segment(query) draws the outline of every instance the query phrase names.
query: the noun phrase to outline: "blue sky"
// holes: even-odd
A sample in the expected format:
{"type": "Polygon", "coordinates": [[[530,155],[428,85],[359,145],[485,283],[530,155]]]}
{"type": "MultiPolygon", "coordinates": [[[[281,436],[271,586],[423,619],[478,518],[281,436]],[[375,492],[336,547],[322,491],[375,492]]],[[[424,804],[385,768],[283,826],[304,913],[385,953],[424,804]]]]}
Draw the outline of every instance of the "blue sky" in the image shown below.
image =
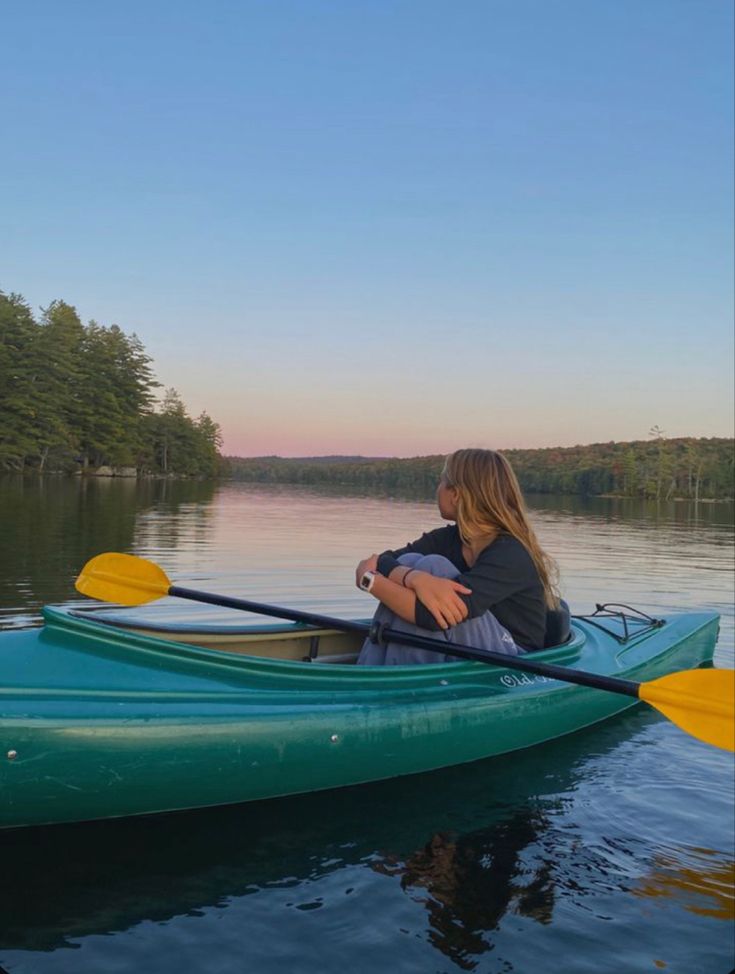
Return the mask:
{"type": "Polygon", "coordinates": [[[498,447],[558,445],[645,437],[654,423],[671,435],[733,435],[733,7],[729,0],[413,0],[409,2],[256,2],[54,3],[30,1],[5,10],[0,95],[5,142],[0,158],[0,288],[21,293],[36,307],[64,297],[83,315],[140,334],[164,386],[176,386],[194,415],[204,408],[223,425],[226,451],[243,455],[345,453],[416,455],[475,445],[498,447]]]}

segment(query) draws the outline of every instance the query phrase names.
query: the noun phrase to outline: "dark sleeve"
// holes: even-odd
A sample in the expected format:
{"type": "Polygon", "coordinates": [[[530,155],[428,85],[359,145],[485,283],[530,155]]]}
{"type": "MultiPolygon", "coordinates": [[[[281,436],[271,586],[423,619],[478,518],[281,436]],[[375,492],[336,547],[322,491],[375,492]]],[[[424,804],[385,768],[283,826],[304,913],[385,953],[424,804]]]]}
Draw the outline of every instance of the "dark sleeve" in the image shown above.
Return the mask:
{"type": "Polygon", "coordinates": [[[452,539],[452,527],[448,526],[425,533],[418,539],[398,549],[385,551],[378,557],[378,572],[387,577],[393,569],[399,565],[398,559],[401,555],[412,552],[424,555],[429,554],[442,554],[449,557],[452,539]]]}
{"type": "MultiPolygon", "coordinates": [[[[483,551],[472,568],[454,579],[472,590],[472,595],[458,594],[468,607],[468,618],[475,618],[490,610],[497,604],[538,583],[538,574],[530,556],[522,544],[513,538],[503,536],[483,551]]],[[[415,614],[416,624],[422,628],[436,630],[440,628],[430,611],[417,598],[415,614]]]]}

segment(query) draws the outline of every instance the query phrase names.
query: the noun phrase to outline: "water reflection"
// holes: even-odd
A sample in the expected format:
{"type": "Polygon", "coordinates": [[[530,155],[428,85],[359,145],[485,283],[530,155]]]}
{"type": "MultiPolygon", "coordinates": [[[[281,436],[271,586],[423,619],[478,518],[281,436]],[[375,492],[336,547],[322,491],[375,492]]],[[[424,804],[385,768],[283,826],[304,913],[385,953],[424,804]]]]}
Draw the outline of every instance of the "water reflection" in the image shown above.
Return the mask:
{"type": "Polygon", "coordinates": [[[103,551],[130,551],[137,545],[140,535],[153,534],[158,543],[175,546],[194,532],[208,533],[206,522],[215,486],[209,483],[117,478],[26,477],[5,475],[0,477],[0,535],[2,550],[0,561],[0,620],[5,625],[25,625],[38,620],[38,610],[45,604],[75,599],[73,583],[81,567],[88,558],[103,551]],[[188,515],[191,510],[196,511],[196,519],[188,515]],[[161,526],[151,531],[150,524],[161,526]]]}
{"type": "Polygon", "coordinates": [[[633,891],[636,896],[655,899],[665,898],[677,900],[688,912],[731,922],[735,920],[735,861],[728,860],[712,849],[683,847],[674,851],[656,854],[650,874],[643,877],[633,891]]]}
{"type": "Polygon", "coordinates": [[[554,868],[552,860],[545,860],[531,869],[523,866],[523,852],[537,845],[542,832],[550,827],[549,818],[541,810],[527,806],[516,809],[512,819],[465,835],[439,832],[404,862],[388,857],[373,864],[374,870],[392,876],[400,876],[401,887],[425,905],[428,916],[430,943],[463,970],[473,970],[477,965],[477,956],[493,949],[492,939],[487,935],[496,930],[507,911],[531,918],[544,925],[551,922],[555,901],[554,868]],[[418,894],[418,890],[426,890],[426,895],[418,894]]]}
{"type": "Polygon", "coordinates": [[[716,502],[662,501],[609,497],[543,494],[528,494],[527,499],[530,507],[536,511],[562,512],[574,516],[600,518],[607,521],[647,522],[653,524],[671,524],[687,526],[712,525],[733,526],[733,502],[716,502]]]}

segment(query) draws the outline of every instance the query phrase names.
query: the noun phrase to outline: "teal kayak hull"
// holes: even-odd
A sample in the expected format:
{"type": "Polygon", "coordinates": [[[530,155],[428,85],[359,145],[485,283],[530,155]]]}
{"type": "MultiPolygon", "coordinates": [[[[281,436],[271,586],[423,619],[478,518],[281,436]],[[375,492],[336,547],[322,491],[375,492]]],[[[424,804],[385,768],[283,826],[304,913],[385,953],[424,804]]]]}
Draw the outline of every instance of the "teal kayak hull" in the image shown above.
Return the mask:
{"type": "MultiPolygon", "coordinates": [[[[637,704],[631,697],[472,662],[396,667],[359,667],[344,663],[313,663],[236,654],[148,635],[76,616],[66,609],[46,609],[43,628],[0,633],[0,827],[17,827],[137,815],[257,800],[338,787],[437,769],[525,748],[580,730],[637,704]]],[[[673,615],[660,628],[635,636],[623,645],[589,622],[574,620],[572,640],[561,647],[532,654],[534,659],[640,682],[712,662],[719,617],[711,612],[673,615]]],[[[298,624],[264,627],[285,634],[299,630],[298,624]]]]}

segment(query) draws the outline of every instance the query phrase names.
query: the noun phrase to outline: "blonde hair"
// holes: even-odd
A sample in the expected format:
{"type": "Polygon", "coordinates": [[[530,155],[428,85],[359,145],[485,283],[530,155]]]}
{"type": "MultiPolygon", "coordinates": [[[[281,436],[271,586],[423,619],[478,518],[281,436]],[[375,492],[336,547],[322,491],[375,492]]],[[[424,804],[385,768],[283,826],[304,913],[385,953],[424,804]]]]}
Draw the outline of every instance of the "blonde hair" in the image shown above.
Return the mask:
{"type": "Polygon", "coordinates": [[[457,490],[457,524],[462,541],[469,546],[478,535],[503,532],[514,537],[526,548],[539,574],[544,590],[546,603],[549,608],[558,608],[558,595],[557,591],[558,569],[553,559],[544,552],[529,521],[519,483],[508,460],[499,452],[483,449],[461,449],[447,456],[442,475],[443,483],[457,490]]]}

